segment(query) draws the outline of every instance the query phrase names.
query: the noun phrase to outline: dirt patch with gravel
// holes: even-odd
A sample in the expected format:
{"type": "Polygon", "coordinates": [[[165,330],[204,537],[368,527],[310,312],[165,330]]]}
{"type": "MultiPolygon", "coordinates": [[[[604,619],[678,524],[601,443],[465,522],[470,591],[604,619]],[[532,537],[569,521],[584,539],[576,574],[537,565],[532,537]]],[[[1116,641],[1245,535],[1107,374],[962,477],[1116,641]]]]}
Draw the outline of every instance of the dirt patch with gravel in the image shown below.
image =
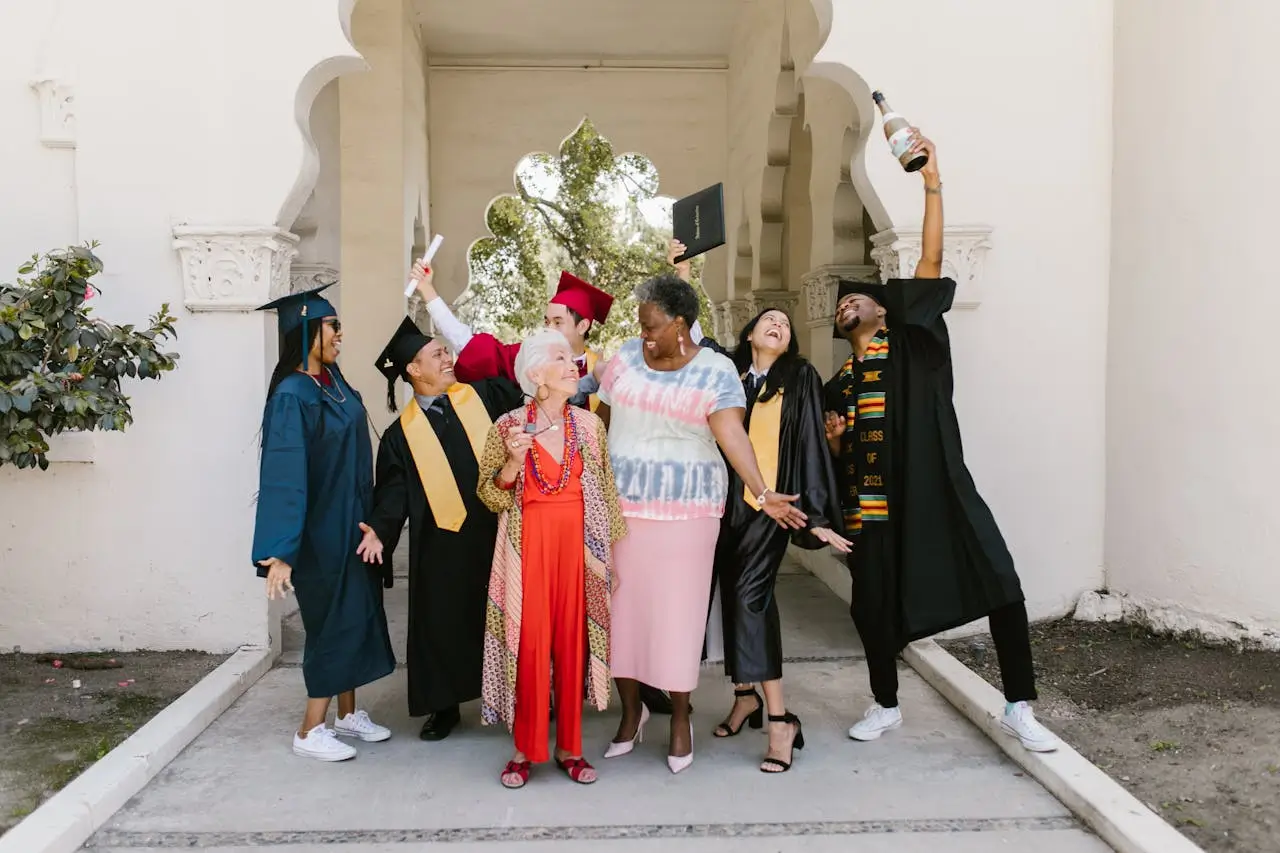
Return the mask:
{"type": "MultiPolygon", "coordinates": [[[[1205,850],[1259,853],[1280,851],[1280,654],[1207,645],[1194,639],[1159,636],[1136,626],[1084,623],[1068,619],[1031,626],[1040,697],[1036,714],[1066,741],[1205,850]]],[[[942,643],[948,650],[998,688],[1001,682],[993,648],[987,636],[942,643]]]]}
{"type": "Polygon", "coordinates": [[[227,658],[193,652],[139,652],[121,653],[46,655],[0,654],[0,836],[107,753],[227,658]]]}

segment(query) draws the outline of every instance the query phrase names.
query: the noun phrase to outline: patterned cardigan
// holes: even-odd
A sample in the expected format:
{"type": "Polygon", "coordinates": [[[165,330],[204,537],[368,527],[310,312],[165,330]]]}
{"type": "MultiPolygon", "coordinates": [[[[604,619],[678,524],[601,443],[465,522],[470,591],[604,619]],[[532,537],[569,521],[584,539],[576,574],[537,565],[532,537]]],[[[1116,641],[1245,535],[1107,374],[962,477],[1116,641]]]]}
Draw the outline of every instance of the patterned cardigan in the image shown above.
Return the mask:
{"type": "MultiPolygon", "coordinates": [[[[500,417],[490,429],[480,463],[479,498],[500,517],[487,601],[482,684],[482,723],[490,726],[504,721],[510,731],[514,725],[516,677],[522,614],[522,504],[519,498],[526,484],[522,469],[513,490],[499,489],[493,477],[505,464],[507,437],[524,429],[525,411],[522,407],[500,417]]],[[[626,534],[607,448],[605,426],[597,416],[580,408],[572,412],[577,424],[583,465],[582,482],[584,509],[585,573],[585,603],[589,657],[586,676],[586,699],[602,712],[607,709],[610,697],[610,599],[613,585],[612,544],[626,534]]]]}

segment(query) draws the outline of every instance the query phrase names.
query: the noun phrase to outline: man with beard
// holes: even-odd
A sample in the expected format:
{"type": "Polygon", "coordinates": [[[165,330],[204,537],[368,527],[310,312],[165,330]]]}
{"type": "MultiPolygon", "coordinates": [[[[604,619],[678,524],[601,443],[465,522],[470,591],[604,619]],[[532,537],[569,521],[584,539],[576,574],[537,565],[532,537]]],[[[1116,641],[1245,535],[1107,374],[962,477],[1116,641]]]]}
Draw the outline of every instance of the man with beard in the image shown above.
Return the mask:
{"type": "Polygon", "coordinates": [[[989,508],[981,498],[964,463],[958,422],[952,401],[953,381],[948,331],[943,316],[952,306],[956,282],[941,277],[943,237],[942,187],[934,145],[914,131],[913,151],[928,153],[928,162],[920,171],[926,192],[921,255],[913,279],[890,279],[887,284],[840,281],[834,335],[849,341],[854,353],[826,386],[827,439],[837,463],[847,535],[856,543],[847,560],[853,583],[851,614],[864,647],[875,703],[848,732],[853,740],[870,741],[902,725],[895,658],[908,643],[988,616],[1007,701],[1001,727],[1033,752],[1057,749],[1057,738],[1036,720],[1028,703],[1037,697],[1024,597],[1012,558],[989,508]]]}

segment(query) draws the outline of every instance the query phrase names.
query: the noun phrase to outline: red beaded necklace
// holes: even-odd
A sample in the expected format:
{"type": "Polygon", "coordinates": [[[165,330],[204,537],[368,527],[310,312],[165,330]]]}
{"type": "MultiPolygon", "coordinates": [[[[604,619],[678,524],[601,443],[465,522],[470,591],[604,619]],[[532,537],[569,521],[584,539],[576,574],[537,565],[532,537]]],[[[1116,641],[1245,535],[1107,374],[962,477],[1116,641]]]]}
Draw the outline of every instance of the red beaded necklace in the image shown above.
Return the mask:
{"type": "MultiPolygon", "coordinates": [[[[541,493],[545,495],[557,495],[568,485],[578,450],[578,439],[576,425],[570,404],[566,403],[564,409],[564,447],[559,481],[554,485],[549,485],[543,473],[536,448],[531,448],[532,473],[534,482],[541,493]]],[[[527,423],[536,425],[538,408],[532,401],[527,408],[527,423]]]]}

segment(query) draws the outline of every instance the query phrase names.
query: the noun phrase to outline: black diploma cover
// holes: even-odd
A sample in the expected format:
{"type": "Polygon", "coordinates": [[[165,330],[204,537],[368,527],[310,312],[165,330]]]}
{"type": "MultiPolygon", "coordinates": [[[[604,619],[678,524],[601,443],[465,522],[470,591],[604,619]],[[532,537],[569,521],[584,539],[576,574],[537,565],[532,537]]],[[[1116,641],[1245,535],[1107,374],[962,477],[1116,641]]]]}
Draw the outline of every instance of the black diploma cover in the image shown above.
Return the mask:
{"type": "Polygon", "coordinates": [[[688,260],[725,244],[725,230],[723,184],[719,183],[674,202],[672,215],[673,237],[686,246],[686,253],[676,259],[677,263],[688,260]]]}

